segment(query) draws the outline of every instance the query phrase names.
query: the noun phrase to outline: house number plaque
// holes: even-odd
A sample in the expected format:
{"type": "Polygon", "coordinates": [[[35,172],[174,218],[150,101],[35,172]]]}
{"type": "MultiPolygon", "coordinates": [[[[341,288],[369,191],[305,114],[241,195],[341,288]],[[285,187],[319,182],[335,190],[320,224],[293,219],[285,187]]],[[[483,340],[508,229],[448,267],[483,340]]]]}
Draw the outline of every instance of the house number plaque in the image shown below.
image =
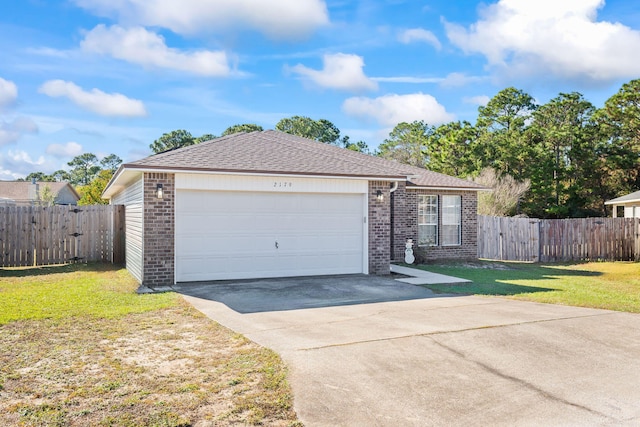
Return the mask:
{"type": "Polygon", "coordinates": [[[276,188],[281,188],[292,187],[292,182],[278,181],[276,181],[273,183],[273,187],[276,188]]]}

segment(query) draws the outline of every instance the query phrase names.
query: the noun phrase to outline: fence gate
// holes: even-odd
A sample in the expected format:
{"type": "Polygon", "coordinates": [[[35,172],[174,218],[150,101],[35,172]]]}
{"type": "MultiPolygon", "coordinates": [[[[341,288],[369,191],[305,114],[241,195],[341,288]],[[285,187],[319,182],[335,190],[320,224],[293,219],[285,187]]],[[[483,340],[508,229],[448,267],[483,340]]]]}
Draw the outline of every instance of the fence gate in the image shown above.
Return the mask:
{"type": "Polygon", "coordinates": [[[497,217],[478,215],[478,257],[489,259],[536,262],[540,261],[540,219],[497,217]]]}
{"type": "Polygon", "coordinates": [[[0,207],[0,267],[11,267],[45,265],[97,261],[101,262],[120,263],[124,261],[124,207],[120,205],[93,205],[91,206],[55,206],[47,207],[35,206],[13,207],[0,207]]]}

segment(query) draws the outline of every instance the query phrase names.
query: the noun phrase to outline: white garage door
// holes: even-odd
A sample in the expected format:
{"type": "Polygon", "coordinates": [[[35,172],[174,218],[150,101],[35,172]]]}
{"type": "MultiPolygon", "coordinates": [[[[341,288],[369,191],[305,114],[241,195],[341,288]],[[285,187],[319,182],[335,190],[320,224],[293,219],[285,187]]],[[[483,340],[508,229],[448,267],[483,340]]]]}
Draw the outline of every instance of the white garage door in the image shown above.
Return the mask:
{"type": "Polygon", "coordinates": [[[178,190],[176,202],[176,282],[216,280],[363,273],[363,216],[364,194],[336,194],[233,192],[178,190]]]}

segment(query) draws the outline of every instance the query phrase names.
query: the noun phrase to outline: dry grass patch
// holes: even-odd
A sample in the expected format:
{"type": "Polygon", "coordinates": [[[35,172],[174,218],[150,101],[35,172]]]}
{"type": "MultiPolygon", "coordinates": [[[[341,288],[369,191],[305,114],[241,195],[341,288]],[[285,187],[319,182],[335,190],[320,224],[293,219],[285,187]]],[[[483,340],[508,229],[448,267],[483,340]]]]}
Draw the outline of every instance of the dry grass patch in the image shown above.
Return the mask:
{"type": "MultiPolygon", "coordinates": [[[[0,327],[0,425],[67,426],[191,426],[262,425],[288,426],[298,424],[292,408],[292,397],[286,378],[286,369],[278,356],[206,318],[178,297],[167,295],[159,297],[160,305],[169,307],[151,309],[146,302],[141,312],[100,317],[90,314],[85,315],[12,321],[0,327]]],[[[155,297],[133,295],[136,298],[155,297]]]]}

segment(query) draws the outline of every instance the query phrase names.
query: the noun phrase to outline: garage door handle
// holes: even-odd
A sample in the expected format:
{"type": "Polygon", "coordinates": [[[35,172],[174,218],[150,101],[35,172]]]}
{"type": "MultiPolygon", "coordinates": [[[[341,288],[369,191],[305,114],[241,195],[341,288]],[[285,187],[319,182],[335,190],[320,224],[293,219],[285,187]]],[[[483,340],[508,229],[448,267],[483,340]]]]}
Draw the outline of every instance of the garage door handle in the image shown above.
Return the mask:
{"type": "Polygon", "coordinates": [[[279,247],[278,243],[279,242],[275,241],[275,248],[278,249],[279,247]]]}

